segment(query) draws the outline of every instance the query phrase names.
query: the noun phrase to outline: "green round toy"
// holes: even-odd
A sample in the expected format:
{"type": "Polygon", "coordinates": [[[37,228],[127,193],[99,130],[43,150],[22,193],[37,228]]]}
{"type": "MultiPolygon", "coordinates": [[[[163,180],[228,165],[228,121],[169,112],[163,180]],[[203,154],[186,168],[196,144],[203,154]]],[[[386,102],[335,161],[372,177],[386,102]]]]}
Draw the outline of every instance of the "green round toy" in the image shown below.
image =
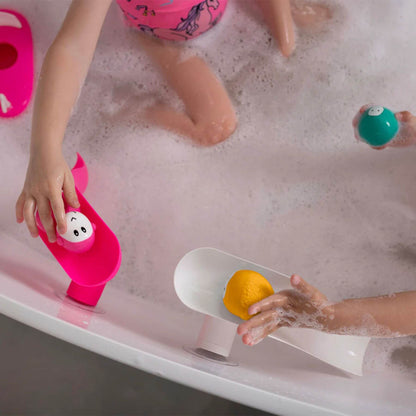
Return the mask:
{"type": "Polygon", "coordinates": [[[380,147],[385,145],[393,139],[399,130],[399,124],[393,112],[390,110],[381,106],[373,106],[366,110],[362,115],[358,123],[358,134],[363,141],[374,147],[380,147]]]}

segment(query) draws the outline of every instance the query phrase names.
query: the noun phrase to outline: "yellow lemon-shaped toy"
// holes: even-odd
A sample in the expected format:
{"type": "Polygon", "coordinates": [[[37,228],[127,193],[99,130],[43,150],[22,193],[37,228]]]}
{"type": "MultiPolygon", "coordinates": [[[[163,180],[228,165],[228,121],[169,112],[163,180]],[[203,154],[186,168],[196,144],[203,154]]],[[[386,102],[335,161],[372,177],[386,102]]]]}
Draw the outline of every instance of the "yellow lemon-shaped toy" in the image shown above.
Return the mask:
{"type": "Polygon", "coordinates": [[[224,304],[228,311],[244,320],[250,319],[251,315],[248,314],[247,309],[253,304],[273,294],[274,291],[270,283],[260,274],[254,271],[248,270],[240,270],[235,273],[228,282],[225,291],[223,299],[224,304]]]}

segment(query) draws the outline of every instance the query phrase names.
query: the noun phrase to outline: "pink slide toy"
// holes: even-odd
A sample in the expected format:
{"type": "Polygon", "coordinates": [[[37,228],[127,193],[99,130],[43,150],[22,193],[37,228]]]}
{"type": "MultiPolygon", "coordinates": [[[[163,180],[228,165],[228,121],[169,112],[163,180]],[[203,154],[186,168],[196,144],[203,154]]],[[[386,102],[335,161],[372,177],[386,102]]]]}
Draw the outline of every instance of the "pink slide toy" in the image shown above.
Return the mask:
{"type": "Polygon", "coordinates": [[[121,249],[117,238],[114,234],[94,210],[83,195],[88,183],[88,170],[80,154],[72,171],[81,208],[75,209],[66,206],[67,232],[61,235],[57,233],[57,242],[50,244],[37,212],[36,219],[39,230],[40,237],[53,255],[72,280],[66,294],[78,302],[91,306],[95,306],[99,300],[107,282],[113,278],[119,269],[121,261],[121,249]]]}
{"type": "Polygon", "coordinates": [[[30,100],[32,94],[34,73],[33,56],[33,44],[31,30],[27,20],[19,13],[9,10],[0,10],[0,117],[13,117],[18,115],[26,108],[30,100]]]}

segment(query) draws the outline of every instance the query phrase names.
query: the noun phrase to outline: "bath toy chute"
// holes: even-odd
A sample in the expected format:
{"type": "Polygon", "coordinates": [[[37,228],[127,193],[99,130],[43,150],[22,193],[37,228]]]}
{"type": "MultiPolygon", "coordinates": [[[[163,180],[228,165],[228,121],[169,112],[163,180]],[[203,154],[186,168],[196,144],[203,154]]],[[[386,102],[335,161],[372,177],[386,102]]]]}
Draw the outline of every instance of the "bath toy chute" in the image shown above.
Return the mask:
{"type": "MultiPolygon", "coordinates": [[[[181,259],[176,268],[174,276],[174,284],[176,292],[181,301],[188,307],[211,317],[233,323],[240,324],[243,320],[232,314],[227,310],[223,303],[224,288],[232,275],[239,270],[248,270],[257,272],[270,282],[275,292],[291,288],[289,276],[275,271],[213,248],[199,248],[188,253],[181,259]]],[[[282,342],[307,353],[333,366],[356,375],[362,375],[362,365],[365,352],[370,338],[345,335],[330,334],[311,329],[297,328],[281,328],[268,337],[282,342]]]]}
{"type": "Polygon", "coordinates": [[[88,171],[88,169],[84,161],[80,155],[81,154],[77,153],[77,159],[75,164],[71,171],[73,176],[75,185],[80,192],[84,193],[87,187],[89,178],[88,171]]]}
{"type": "MultiPolygon", "coordinates": [[[[113,278],[119,269],[121,261],[121,251],[118,239],[92,207],[77,187],[76,190],[80,205],[79,209],[75,210],[67,206],[67,219],[75,218],[69,226],[67,232],[63,235],[57,235],[58,241],[54,243],[50,243],[42,226],[39,227],[39,233],[42,240],[72,281],[67,294],[79,302],[89,305],[96,305],[107,282],[113,278]],[[78,220],[79,225],[75,225],[78,220]]],[[[88,173],[85,164],[79,155],[74,171],[78,173],[74,175],[75,183],[85,188],[88,182],[88,173]]]]}

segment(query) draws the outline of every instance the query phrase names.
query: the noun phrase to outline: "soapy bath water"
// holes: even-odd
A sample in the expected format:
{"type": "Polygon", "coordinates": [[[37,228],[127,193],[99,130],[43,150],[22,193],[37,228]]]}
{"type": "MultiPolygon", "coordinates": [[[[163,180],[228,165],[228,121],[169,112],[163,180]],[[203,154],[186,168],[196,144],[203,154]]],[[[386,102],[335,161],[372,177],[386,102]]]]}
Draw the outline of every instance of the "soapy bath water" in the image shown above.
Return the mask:
{"type": "MultiPolygon", "coordinates": [[[[297,273],[319,288],[333,301],[351,297],[372,296],[415,289],[416,248],[415,231],[416,184],[414,180],[416,149],[376,151],[355,142],[351,120],[362,104],[376,102],[398,111],[406,109],[416,112],[416,104],[411,86],[416,86],[416,48],[414,40],[414,20],[416,5],[411,1],[326,1],[333,11],[333,19],[319,32],[297,31],[297,49],[290,59],[282,57],[251,0],[230,1],[224,19],[215,29],[186,46],[185,55],[197,53],[210,64],[229,92],[239,118],[239,126],[232,139],[212,148],[201,148],[178,136],[155,127],[137,117],[138,110],[161,100],[180,110],[181,104],[141,52],[134,32],[123,27],[116,4],[110,9],[92,66],[67,131],[63,149],[70,165],[75,161],[75,151],[81,152],[89,167],[91,181],[85,195],[118,236],[123,249],[123,264],[112,284],[130,292],[180,310],[184,308],[174,293],[172,279],[174,267],[184,253],[199,246],[213,246],[286,273],[297,273]]],[[[0,125],[1,148],[14,156],[0,165],[0,174],[4,181],[17,185],[5,188],[0,204],[3,211],[10,210],[10,222],[1,227],[42,253],[40,241],[32,240],[23,226],[16,229],[12,207],[24,178],[30,134],[30,116],[28,112],[21,117],[0,125]]],[[[36,48],[36,69],[38,75],[41,61],[63,18],[67,1],[54,2],[17,0],[19,7],[32,23],[36,48]]],[[[398,357],[403,348],[416,348],[415,338],[408,337],[392,340],[373,340],[369,348],[365,366],[368,371],[410,371],[398,357]]]]}

